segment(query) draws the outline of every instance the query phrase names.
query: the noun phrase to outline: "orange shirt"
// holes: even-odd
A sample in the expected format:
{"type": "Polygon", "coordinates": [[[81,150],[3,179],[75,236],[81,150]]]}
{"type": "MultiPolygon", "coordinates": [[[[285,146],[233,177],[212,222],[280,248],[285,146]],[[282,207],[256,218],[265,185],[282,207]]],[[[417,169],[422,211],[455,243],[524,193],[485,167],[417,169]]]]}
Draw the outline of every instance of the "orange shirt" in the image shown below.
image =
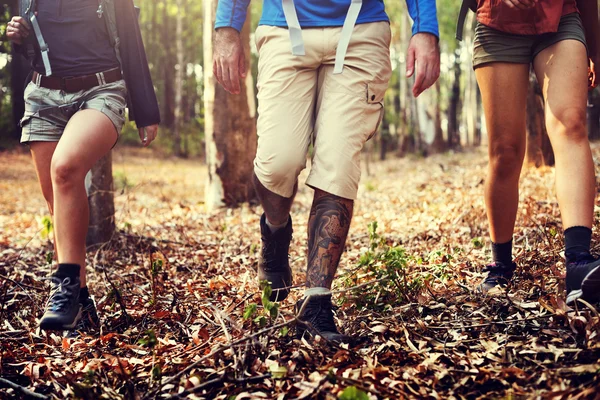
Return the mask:
{"type": "Polygon", "coordinates": [[[480,23],[489,27],[508,33],[526,35],[535,35],[557,31],[561,17],[571,13],[578,12],[576,0],[538,0],[536,5],[530,9],[525,10],[513,9],[506,5],[503,0],[477,0],[477,18],[480,23]]]}

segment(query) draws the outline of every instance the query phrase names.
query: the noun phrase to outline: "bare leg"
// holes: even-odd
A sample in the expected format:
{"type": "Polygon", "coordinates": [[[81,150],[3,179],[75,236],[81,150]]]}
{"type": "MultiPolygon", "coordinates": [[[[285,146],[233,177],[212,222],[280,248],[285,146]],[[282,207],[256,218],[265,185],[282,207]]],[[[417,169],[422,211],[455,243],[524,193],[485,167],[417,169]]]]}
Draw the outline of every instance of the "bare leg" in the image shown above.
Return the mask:
{"type": "MultiPolygon", "coordinates": [[[[51,161],[58,142],[33,142],[29,144],[34,164],[43,195],[47,203],[51,218],[53,218],[54,211],[53,202],[53,193],[51,177],[51,161]]],[[[56,249],[56,242],[54,239],[54,259],[57,260],[56,249]]]]}
{"type": "Polygon", "coordinates": [[[295,184],[292,196],[289,199],[276,194],[265,188],[255,174],[253,176],[255,189],[265,213],[267,220],[274,225],[282,225],[286,223],[297,191],[298,183],[295,184]]]}
{"type": "Polygon", "coordinates": [[[481,91],[488,132],[489,142],[488,148],[489,156],[488,174],[485,187],[485,200],[491,240],[496,243],[504,243],[510,241],[512,237],[517,213],[519,195],[518,184],[526,147],[526,100],[528,87],[529,65],[525,64],[493,63],[477,68],[475,72],[481,91]]]}
{"type": "Polygon", "coordinates": [[[308,227],[308,257],[307,284],[308,288],[317,287],[322,287],[330,289],[337,270],[342,253],[344,249],[352,217],[354,201],[336,196],[316,188],[310,215],[308,227]]]}
{"type": "Polygon", "coordinates": [[[54,220],[58,259],[59,263],[73,263],[81,266],[81,286],[86,286],[85,271],[85,261],[86,251],[85,242],[89,221],[88,200],[84,185],[85,176],[95,163],[111,149],[117,138],[116,129],[108,117],[96,110],[84,110],[77,113],[72,117],[65,130],[52,157],[51,170],[55,216],[54,220]]]}
{"type": "Polygon", "coordinates": [[[580,41],[566,40],[553,45],[540,53],[534,61],[534,67],[545,98],[546,110],[546,124],[556,159],[556,190],[564,229],[576,226],[592,227],[596,184],[594,166],[586,129],[587,77],[587,55],[585,46],[580,41]]]}

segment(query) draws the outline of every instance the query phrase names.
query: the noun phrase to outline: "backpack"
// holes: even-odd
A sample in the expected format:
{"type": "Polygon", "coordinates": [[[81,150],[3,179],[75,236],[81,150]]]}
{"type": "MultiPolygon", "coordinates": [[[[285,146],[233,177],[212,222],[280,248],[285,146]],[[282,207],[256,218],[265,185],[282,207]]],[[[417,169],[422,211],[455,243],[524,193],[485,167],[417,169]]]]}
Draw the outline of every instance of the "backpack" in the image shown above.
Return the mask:
{"type": "Polygon", "coordinates": [[[461,6],[459,13],[456,30],[456,40],[462,41],[463,38],[464,24],[469,10],[476,12],[477,10],[477,0],[463,0],[461,6]]]}
{"type": "MultiPolygon", "coordinates": [[[[41,55],[46,72],[46,76],[52,76],[52,71],[48,55],[50,50],[44,39],[35,15],[36,6],[37,0],[19,0],[19,15],[29,21],[34,31],[35,35],[30,35],[23,43],[24,52],[27,58],[33,60],[38,54],[41,55]]],[[[117,59],[122,69],[122,60],[120,52],[120,41],[116,18],[115,2],[120,0],[98,0],[98,8],[97,12],[98,18],[104,18],[109,36],[110,43],[114,50],[117,59]]],[[[139,19],[139,8],[135,6],[137,16],[139,19]]]]}

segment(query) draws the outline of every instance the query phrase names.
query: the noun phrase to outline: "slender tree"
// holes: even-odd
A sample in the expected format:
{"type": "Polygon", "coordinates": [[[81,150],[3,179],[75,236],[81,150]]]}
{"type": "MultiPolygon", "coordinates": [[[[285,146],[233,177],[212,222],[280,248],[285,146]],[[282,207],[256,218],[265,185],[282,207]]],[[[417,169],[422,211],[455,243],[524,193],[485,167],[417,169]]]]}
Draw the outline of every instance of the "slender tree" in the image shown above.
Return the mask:
{"type": "MultiPolygon", "coordinates": [[[[253,201],[255,197],[251,176],[253,169],[253,161],[257,147],[255,116],[255,106],[252,76],[249,72],[239,95],[231,95],[217,84],[212,72],[212,57],[216,0],[204,0],[204,73],[205,90],[204,94],[205,114],[206,153],[208,169],[208,182],[205,190],[207,208],[211,209],[221,206],[234,206],[243,202],[253,201]]],[[[246,59],[250,64],[250,44],[249,39],[250,25],[247,20],[241,33],[246,59]]],[[[247,71],[252,70],[248,64],[247,71]]]]}

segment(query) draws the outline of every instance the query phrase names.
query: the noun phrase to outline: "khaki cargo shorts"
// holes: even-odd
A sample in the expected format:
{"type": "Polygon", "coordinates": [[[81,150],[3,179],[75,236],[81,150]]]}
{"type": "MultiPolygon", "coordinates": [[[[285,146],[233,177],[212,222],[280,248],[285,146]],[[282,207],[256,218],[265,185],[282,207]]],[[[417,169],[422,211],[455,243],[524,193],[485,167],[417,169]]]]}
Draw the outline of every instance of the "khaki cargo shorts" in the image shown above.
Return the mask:
{"type": "Polygon", "coordinates": [[[519,35],[502,32],[481,24],[477,23],[475,32],[473,56],[473,68],[492,62],[502,62],[527,64],[531,63],[540,52],[557,43],[564,40],[577,40],[586,45],[584,28],[579,13],[571,13],[561,18],[557,32],[538,35],[519,35]]]}
{"type": "Polygon", "coordinates": [[[90,109],[100,111],[110,119],[114,125],[118,134],[120,133],[125,121],[125,115],[127,92],[125,81],[121,80],[116,82],[95,87],[89,90],[72,93],[41,87],[32,82],[27,85],[25,92],[25,113],[21,121],[22,130],[21,143],[40,141],[55,142],[59,141],[72,115],[79,110],[90,109]]]}
{"type": "Polygon", "coordinates": [[[347,199],[355,199],[361,174],[360,153],[366,141],[374,135],[383,117],[383,100],[392,73],[389,50],[391,34],[388,21],[356,25],[348,49],[342,74],[333,74],[336,49],[342,27],[304,28],[302,32],[306,52],[304,56],[293,56],[287,28],[259,25],[255,36],[259,54],[258,71],[258,146],[254,166],[255,173],[262,184],[269,190],[283,197],[291,197],[299,174],[306,166],[307,153],[311,142],[314,146],[311,172],[306,183],[310,186],[347,199]]]}

